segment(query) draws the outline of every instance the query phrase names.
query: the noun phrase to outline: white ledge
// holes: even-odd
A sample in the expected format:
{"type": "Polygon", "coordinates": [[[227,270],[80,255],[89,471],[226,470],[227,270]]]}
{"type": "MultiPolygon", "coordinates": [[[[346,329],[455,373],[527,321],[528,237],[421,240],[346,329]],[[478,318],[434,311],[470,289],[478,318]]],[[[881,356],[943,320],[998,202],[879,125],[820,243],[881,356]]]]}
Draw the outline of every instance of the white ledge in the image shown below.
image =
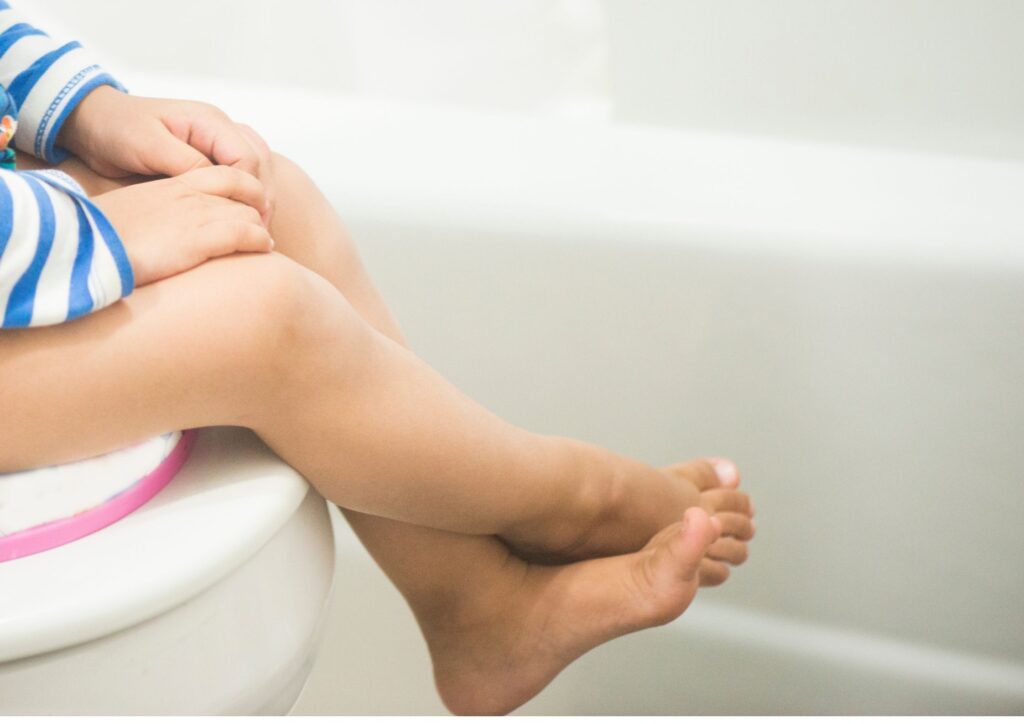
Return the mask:
{"type": "Polygon", "coordinates": [[[1024,164],[961,156],[949,156],[618,124],[600,120],[565,119],[347,97],[319,91],[219,82],[197,78],[145,75],[130,79],[136,93],[206,99],[260,130],[273,147],[299,160],[348,218],[405,225],[460,227],[544,236],[556,229],[560,237],[649,241],[741,245],[776,252],[806,252],[855,258],[977,265],[999,268],[1024,263],[1024,164]]]}

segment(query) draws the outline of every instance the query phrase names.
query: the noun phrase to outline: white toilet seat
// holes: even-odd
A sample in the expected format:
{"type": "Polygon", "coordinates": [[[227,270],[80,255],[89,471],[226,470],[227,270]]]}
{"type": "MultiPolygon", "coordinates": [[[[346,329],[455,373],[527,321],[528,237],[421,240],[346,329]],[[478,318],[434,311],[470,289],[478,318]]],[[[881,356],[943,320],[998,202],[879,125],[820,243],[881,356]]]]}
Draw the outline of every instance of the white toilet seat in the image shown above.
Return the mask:
{"type": "MultiPolygon", "coordinates": [[[[309,610],[304,630],[294,632],[294,651],[302,651],[330,593],[333,569],[333,547],[325,504],[298,473],[283,463],[249,431],[235,428],[216,428],[202,431],[188,462],[169,486],[139,510],[107,528],[62,547],[0,564],[0,692],[0,711],[7,712],[5,678],[12,687],[17,676],[51,658],[62,673],[67,654],[120,639],[122,649],[133,631],[141,631],[158,619],[171,619],[195,608],[196,599],[216,597],[219,602],[210,611],[225,611],[224,600],[238,606],[253,605],[273,621],[279,596],[269,587],[267,600],[234,600],[252,595],[253,587],[224,592],[227,583],[260,559],[269,540],[296,550],[312,550],[314,561],[305,567],[300,584],[309,590],[308,600],[287,602],[290,611],[309,610]]],[[[287,582],[288,568],[276,563],[273,571],[287,582]]],[[[280,633],[277,651],[287,649],[280,633]]],[[[254,581],[252,572],[240,576],[254,581]]]]}
{"type": "Polygon", "coordinates": [[[298,473],[282,463],[250,433],[222,427],[201,432],[189,461],[168,488],[136,512],[107,528],[65,546],[0,565],[0,662],[67,647],[126,627],[174,607],[225,575],[261,547],[296,509],[307,493],[308,485],[298,473]]]}

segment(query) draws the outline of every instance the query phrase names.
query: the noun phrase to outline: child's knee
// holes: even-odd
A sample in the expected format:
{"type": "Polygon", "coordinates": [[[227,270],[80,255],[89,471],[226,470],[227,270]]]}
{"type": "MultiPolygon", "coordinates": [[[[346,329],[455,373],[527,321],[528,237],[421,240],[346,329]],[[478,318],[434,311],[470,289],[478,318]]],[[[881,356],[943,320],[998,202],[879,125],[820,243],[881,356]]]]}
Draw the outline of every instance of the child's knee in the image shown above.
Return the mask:
{"type": "Polygon", "coordinates": [[[370,330],[341,295],[322,278],[284,256],[273,253],[236,256],[204,264],[219,277],[220,301],[211,302],[218,308],[210,312],[223,315],[227,326],[234,328],[230,335],[237,349],[234,356],[240,364],[246,364],[259,384],[270,383],[279,385],[307,374],[327,347],[336,348],[339,341],[355,348],[367,339],[370,330]]]}
{"type": "Polygon", "coordinates": [[[301,193],[305,184],[312,184],[312,180],[308,176],[298,165],[289,158],[277,152],[271,152],[270,168],[276,184],[286,192],[292,188],[301,193]]]}
{"type": "Polygon", "coordinates": [[[362,268],[355,246],[333,208],[310,177],[295,163],[283,155],[273,153],[271,164],[276,200],[271,230],[280,251],[329,278],[333,273],[362,268]]]}
{"type": "Polygon", "coordinates": [[[227,320],[245,334],[246,348],[262,348],[276,345],[283,340],[304,335],[304,328],[316,314],[315,307],[319,294],[312,283],[306,270],[279,253],[237,255],[207,262],[195,271],[211,275],[215,291],[210,302],[227,320]]]}
{"type": "Polygon", "coordinates": [[[271,152],[270,170],[275,196],[276,210],[281,214],[275,214],[275,220],[289,223],[291,215],[300,213],[300,209],[307,205],[317,190],[313,181],[297,164],[287,157],[276,152],[271,152]]]}

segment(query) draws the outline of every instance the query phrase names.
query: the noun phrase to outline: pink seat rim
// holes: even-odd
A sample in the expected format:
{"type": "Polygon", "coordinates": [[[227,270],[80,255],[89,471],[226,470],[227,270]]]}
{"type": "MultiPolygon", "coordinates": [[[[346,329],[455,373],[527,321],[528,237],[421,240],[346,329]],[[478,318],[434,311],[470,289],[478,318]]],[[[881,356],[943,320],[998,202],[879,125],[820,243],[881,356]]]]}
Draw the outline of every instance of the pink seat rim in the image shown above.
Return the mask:
{"type": "Polygon", "coordinates": [[[38,525],[0,538],[0,563],[42,552],[72,542],[106,527],[129,515],[150,500],[170,482],[182,467],[188,458],[196,436],[196,430],[186,430],[182,435],[175,447],[157,468],[133,485],[96,507],[70,517],[38,525]]]}

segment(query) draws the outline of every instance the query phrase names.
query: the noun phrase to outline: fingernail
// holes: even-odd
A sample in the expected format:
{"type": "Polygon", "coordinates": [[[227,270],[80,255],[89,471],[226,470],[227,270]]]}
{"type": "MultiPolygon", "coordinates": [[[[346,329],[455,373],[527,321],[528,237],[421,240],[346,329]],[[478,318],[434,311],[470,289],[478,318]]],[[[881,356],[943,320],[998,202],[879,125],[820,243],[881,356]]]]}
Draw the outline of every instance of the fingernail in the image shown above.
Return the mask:
{"type": "Polygon", "coordinates": [[[712,463],[717,476],[723,485],[734,485],[738,480],[738,470],[736,465],[729,460],[718,459],[712,463]]]}

